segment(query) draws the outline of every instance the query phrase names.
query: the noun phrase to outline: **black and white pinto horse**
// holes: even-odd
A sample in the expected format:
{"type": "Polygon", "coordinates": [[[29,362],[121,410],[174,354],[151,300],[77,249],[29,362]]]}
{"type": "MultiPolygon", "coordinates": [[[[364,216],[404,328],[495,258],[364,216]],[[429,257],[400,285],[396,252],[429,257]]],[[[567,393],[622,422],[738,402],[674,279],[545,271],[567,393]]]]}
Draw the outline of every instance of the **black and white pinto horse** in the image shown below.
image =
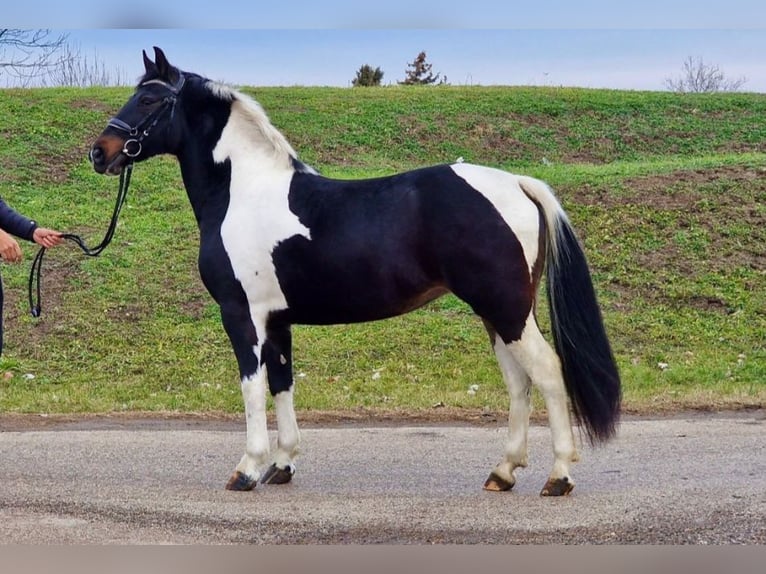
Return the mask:
{"type": "Polygon", "coordinates": [[[569,464],[578,460],[569,407],[592,442],[602,442],[614,435],[620,400],[620,380],[600,314],[586,260],[565,214],[547,185],[535,179],[466,163],[435,166],[377,179],[344,181],[325,178],[298,160],[294,150],[254,100],[236,90],[172,66],[158,47],[153,63],[144,52],[145,73],[132,96],[93,144],[90,156],[97,173],[119,174],[128,163],[167,153],[176,156],[200,232],[199,268],[204,284],[220,307],[222,321],[238,361],[247,425],[246,450],[225,488],[248,491],[260,483],[289,483],[300,443],[294,408],[290,325],[351,323],[382,319],[409,312],[450,291],[467,303],[484,322],[510,394],[509,432],[503,460],[493,469],[484,487],[497,492],[512,489],[516,467],[526,467],[531,384],[541,391],[548,414],[554,453],[554,466],[541,495],[567,495],[574,487],[569,464]],[[534,314],[536,294],[545,270],[555,351],[540,333],[534,314]],[[266,416],[267,390],[273,396],[278,436],[275,454],[271,458],[266,416]]]}

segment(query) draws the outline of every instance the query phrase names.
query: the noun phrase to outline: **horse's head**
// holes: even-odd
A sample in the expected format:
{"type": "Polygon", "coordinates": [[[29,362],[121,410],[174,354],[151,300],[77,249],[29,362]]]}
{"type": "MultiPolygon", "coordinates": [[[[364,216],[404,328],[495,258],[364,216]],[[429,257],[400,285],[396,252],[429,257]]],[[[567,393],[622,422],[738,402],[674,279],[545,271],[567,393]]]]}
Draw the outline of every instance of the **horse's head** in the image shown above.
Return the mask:
{"type": "Polygon", "coordinates": [[[173,148],[175,111],[178,99],[186,80],[184,73],[169,63],[161,49],[155,47],[155,62],[151,61],[143,51],[143,56],[146,72],[129,100],[109,122],[104,130],[92,145],[89,156],[97,173],[119,174],[127,163],[144,160],[155,155],[171,152],[173,148]]]}

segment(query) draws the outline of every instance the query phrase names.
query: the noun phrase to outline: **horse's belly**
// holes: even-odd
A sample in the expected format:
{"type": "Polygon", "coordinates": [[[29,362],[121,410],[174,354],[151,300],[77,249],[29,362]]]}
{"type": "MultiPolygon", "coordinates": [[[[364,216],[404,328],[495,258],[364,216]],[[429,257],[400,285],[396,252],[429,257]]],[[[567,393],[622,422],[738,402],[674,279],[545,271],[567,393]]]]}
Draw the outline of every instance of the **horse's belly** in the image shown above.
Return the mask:
{"type": "Polygon", "coordinates": [[[397,316],[418,308],[449,291],[444,286],[433,284],[405,284],[391,280],[367,280],[360,278],[352,280],[323,280],[318,278],[301,286],[284,286],[288,311],[291,322],[306,324],[329,324],[367,322],[397,316]]]}

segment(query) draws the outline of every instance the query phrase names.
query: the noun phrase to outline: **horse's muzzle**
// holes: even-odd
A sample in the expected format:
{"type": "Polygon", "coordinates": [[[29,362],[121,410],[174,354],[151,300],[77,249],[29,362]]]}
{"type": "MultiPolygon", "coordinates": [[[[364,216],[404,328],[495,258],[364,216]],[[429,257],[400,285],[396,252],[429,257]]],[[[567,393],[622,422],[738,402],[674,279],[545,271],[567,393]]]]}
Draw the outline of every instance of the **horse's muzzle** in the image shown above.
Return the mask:
{"type": "Polygon", "coordinates": [[[119,175],[128,159],[122,152],[120,147],[116,150],[111,150],[112,153],[97,141],[91,148],[88,155],[95,171],[100,174],[119,175]]]}
{"type": "Polygon", "coordinates": [[[94,145],[89,151],[88,156],[89,161],[93,164],[95,171],[102,173],[105,168],[105,154],[102,148],[94,145]]]}

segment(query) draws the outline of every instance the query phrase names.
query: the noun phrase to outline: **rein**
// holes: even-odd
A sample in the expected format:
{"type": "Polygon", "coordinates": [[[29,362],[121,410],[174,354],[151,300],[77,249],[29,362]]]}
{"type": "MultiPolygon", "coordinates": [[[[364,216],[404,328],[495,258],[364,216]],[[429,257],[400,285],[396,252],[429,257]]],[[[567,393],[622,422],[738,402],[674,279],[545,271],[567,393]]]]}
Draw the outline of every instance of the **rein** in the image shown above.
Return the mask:
{"type": "MultiPolygon", "coordinates": [[[[127,196],[133,165],[133,160],[141,154],[143,141],[157,125],[164,114],[169,110],[171,123],[174,116],[177,97],[186,82],[183,74],[175,85],[170,85],[164,82],[156,80],[151,80],[142,84],[159,83],[167,87],[173,93],[161,100],[161,105],[140,121],[135,127],[114,116],[108,121],[107,126],[127,133],[129,138],[125,140],[121,151],[129,160],[121,172],[118,192],[115,205],[109,226],[103,239],[96,247],[90,248],[79,235],[68,233],[62,234],[62,238],[69,240],[77,244],[86,256],[97,257],[111,243],[116,229],[118,218],[127,196]]],[[[28,283],[28,291],[30,311],[33,317],[40,317],[42,312],[41,303],[41,287],[42,263],[46,248],[42,246],[33,260],[28,283]]]]}
{"type": "MultiPolygon", "coordinates": [[[[115,205],[109,226],[103,239],[97,246],[90,248],[78,234],[66,233],[60,236],[77,244],[86,256],[97,257],[112,241],[116,228],[119,216],[127,195],[133,167],[133,162],[126,164],[120,175],[119,187],[115,205]]],[[[32,317],[40,317],[42,311],[41,304],[41,282],[43,258],[47,249],[46,247],[41,247],[35,257],[31,266],[28,284],[28,291],[30,310],[32,317]],[[36,303],[33,293],[36,284],[36,303]]]]}

